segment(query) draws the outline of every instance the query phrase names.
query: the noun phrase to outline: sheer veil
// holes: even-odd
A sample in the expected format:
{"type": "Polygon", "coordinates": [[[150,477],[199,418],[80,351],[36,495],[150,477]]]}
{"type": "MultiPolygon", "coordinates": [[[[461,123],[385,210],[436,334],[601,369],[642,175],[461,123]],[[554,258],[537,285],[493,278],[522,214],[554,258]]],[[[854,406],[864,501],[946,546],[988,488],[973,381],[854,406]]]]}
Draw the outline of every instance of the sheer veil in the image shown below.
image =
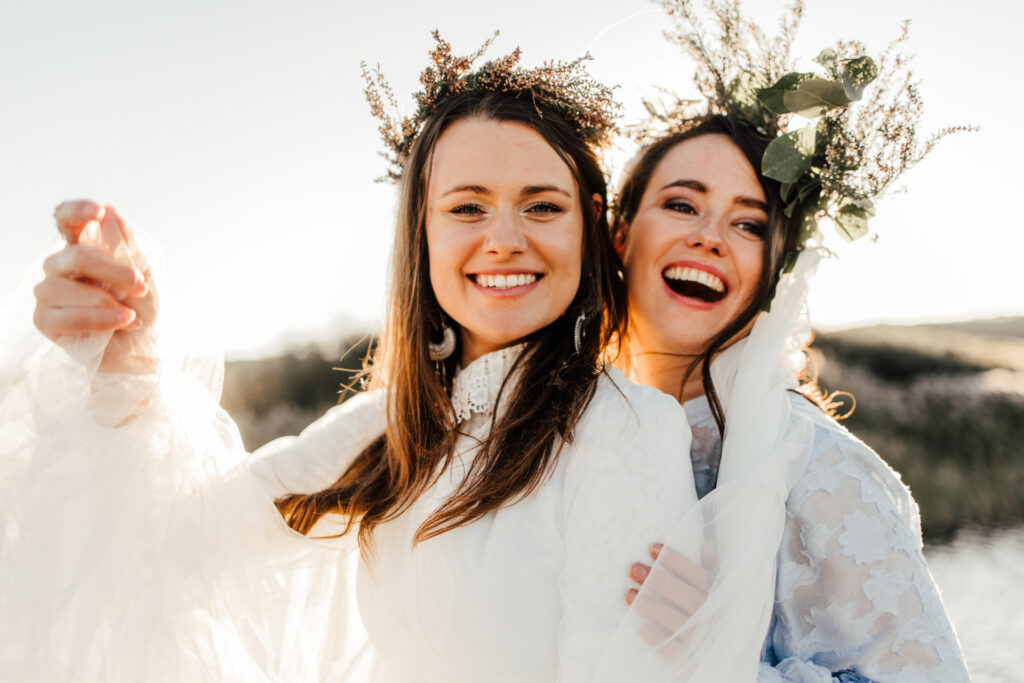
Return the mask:
{"type": "MultiPolygon", "coordinates": [[[[656,651],[640,637],[641,628],[651,628],[632,608],[605,652],[599,680],[692,681],[756,681],[761,650],[766,636],[774,602],[776,558],[784,527],[787,495],[810,459],[813,423],[790,410],[788,392],[796,387],[795,373],[804,365],[803,349],[810,340],[810,327],[806,303],[809,282],[824,250],[814,248],[802,251],[793,270],[781,278],[770,312],[760,314],[749,335],[716,358],[712,366],[713,378],[725,410],[727,427],[718,486],[679,522],[664,543],[706,567],[713,577],[707,600],[676,634],[664,633],[656,651]]],[[[633,605],[645,597],[660,601],[649,577],[633,605]]],[[[652,572],[669,571],[661,562],[655,562],[652,572]]]]}

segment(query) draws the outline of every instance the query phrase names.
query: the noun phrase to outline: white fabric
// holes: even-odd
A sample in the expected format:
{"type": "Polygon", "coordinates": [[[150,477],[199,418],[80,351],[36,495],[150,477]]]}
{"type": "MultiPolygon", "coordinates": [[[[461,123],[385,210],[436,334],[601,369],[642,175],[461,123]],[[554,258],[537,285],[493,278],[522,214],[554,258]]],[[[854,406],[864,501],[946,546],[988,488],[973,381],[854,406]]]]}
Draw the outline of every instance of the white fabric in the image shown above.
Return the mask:
{"type": "MultiPolygon", "coordinates": [[[[96,372],[107,339],[94,336],[60,348],[36,337],[29,348],[4,349],[8,361],[0,390],[0,498],[3,531],[0,560],[0,680],[7,681],[536,681],[584,681],[592,679],[600,654],[624,614],[628,567],[696,501],[688,460],[689,432],[681,406],[655,389],[634,385],[613,369],[601,376],[593,400],[546,481],[529,496],[478,521],[413,546],[412,533],[459,481],[490,421],[492,391],[462,420],[456,460],[431,489],[399,518],[378,528],[374,558],[366,564],[353,552],[353,537],[315,541],[287,529],[271,501],[283,491],[309,492],[331,484],[356,454],[384,430],[383,395],[367,393],[331,410],[299,436],[275,441],[251,457],[243,453],[237,431],[203,381],[218,376],[215,367],[164,359],[158,377],[115,377],[96,372]]],[[[487,377],[504,379],[493,363],[507,370],[510,354],[483,357],[487,377]]],[[[456,392],[481,373],[470,364],[455,380],[456,392]]],[[[312,534],[333,534],[337,520],[326,520],[312,534]]]]}

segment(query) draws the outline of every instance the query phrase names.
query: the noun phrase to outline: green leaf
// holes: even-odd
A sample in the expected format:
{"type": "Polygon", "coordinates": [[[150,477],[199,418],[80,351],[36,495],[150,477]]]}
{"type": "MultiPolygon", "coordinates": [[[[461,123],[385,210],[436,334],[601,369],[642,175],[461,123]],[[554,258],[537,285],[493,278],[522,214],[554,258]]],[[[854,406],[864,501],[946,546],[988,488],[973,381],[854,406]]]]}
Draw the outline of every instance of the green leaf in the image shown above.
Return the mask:
{"type": "Polygon", "coordinates": [[[868,200],[856,200],[850,199],[843,204],[833,218],[837,231],[844,240],[852,242],[868,234],[868,222],[875,214],[874,205],[868,200]]]}
{"type": "Polygon", "coordinates": [[[804,81],[816,78],[815,74],[792,72],[782,76],[776,83],[767,88],[759,88],[756,94],[761,103],[772,112],[778,114],[790,113],[784,102],[784,97],[787,92],[794,90],[804,81]]]}
{"type": "Polygon", "coordinates": [[[815,126],[808,126],[801,129],[784,134],[771,142],[766,149],[762,161],[762,173],[768,177],[775,179],[783,183],[794,183],[812,166],[817,132],[815,126]]]}
{"type": "Polygon", "coordinates": [[[647,100],[642,100],[644,106],[650,115],[655,118],[660,118],[659,114],[656,109],[654,104],[647,100]]]}
{"type": "Polygon", "coordinates": [[[827,48],[820,52],[818,56],[813,61],[825,68],[826,72],[833,78],[838,79],[840,75],[838,63],[838,56],[835,50],[827,48]]]}
{"type": "Polygon", "coordinates": [[[878,76],[878,68],[872,57],[864,56],[846,62],[843,67],[842,78],[845,93],[850,100],[859,100],[863,93],[864,88],[878,76]]]}
{"type": "Polygon", "coordinates": [[[801,82],[796,90],[783,93],[783,102],[788,111],[807,118],[814,118],[822,114],[829,109],[845,106],[852,100],[847,96],[842,82],[820,78],[813,78],[801,82]]]}
{"type": "MultiPolygon", "coordinates": [[[[790,202],[793,197],[793,193],[797,183],[782,183],[780,189],[780,196],[784,202],[790,202]]],[[[790,217],[791,211],[785,214],[790,217]]]]}

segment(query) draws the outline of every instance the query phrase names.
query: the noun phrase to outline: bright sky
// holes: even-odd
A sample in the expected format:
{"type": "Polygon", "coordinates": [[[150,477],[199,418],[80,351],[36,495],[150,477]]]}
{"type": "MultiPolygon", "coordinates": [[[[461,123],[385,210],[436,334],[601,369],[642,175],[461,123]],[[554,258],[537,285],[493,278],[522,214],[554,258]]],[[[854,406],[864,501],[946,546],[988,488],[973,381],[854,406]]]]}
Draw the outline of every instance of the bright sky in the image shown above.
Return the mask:
{"type": "MultiPolygon", "coordinates": [[[[3,200],[0,300],[8,297],[29,267],[54,243],[52,208],[63,198],[89,197],[113,203],[138,227],[162,245],[169,279],[165,289],[202,328],[217,331],[233,355],[258,355],[286,341],[322,336],[358,320],[372,325],[381,316],[394,203],[394,187],[372,181],[386,170],[379,139],[361,93],[359,61],[379,62],[404,104],[409,103],[437,27],[462,54],[475,48],[496,28],[502,32],[490,55],[504,54],[518,43],[528,64],[592,52],[591,70],[600,80],[619,85],[627,122],[641,116],[640,98],[660,86],[691,93],[691,70],[681,54],[659,36],[666,19],[653,4],[640,0],[473,2],[343,2],[339,0],[179,0],[159,3],[134,0],[35,0],[5,4],[0,15],[0,196],[3,200]]],[[[794,54],[810,58],[839,38],[862,38],[876,55],[910,17],[916,76],[923,80],[927,128],[969,123],[981,126],[981,132],[950,137],[905,181],[907,191],[884,202],[872,227],[882,238],[853,244],[821,269],[812,297],[815,324],[830,329],[881,321],[904,323],[1024,314],[1020,155],[1022,93],[1010,71],[1024,62],[1019,27],[1024,25],[1024,4],[1014,0],[808,1],[794,54]]],[[[775,26],[782,2],[746,0],[745,8],[764,25],[775,26]]]]}

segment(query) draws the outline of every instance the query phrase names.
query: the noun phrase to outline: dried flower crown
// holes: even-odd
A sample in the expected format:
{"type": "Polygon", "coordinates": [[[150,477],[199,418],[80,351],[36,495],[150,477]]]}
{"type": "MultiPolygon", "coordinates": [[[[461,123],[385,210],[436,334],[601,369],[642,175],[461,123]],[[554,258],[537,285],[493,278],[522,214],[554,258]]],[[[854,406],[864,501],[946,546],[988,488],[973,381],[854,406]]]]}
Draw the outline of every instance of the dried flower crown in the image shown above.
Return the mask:
{"type": "Polygon", "coordinates": [[[756,24],[742,16],[738,0],[705,0],[705,9],[716,21],[719,31],[709,36],[692,0],[658,0],[675,25],[665,36],[682,47],[696,63],[695,83],[704,101],[683,99],[670,93],[675,101],[661,105],[645,102],[650,118],[632,130],[633,137],[642,142],[683,129],[696,116],[725,113],[772,139],[763,156],[761,173],[780,182],[786,216],[798,211],[802,221],[800,249],[813,237],[819,237],[818,220],[828,217],[842,238],[851,241],[868,234],[868,222],[875,212],[873,200],[883,196],[903,173],[924,158],[944,136],[973,127],[946,127],[922,140],[916,130],[923,110],[918,82],[913,79],[908,58],[897,50],[908,37],[908,22],[904,22],[900,35],[889,45],[877,62],[864,55],[866,48],[861,42],[845,41],[821,52],[814,60],[825,74],[793,72],[789,51],[804,8],[800,0],[787,7],[780,24],[780,34],[770,40],[756,24]],[[790,131],[794,115],[809,120],[806,126],[790,131]]]}
{"type": "Polygon", "coordinates": [[[508,55],[487,62],[474,71],[473,66],[495,39],[497,32],[470,56],[455,56],[449,43],[436,30],[432,33],[437,45],[430,53],[432,64],[419,75],[423,90],[414,94],[416,109],[412,116],[402,117],[393,91],[378,67],[372,70],[363,62],[364,92],[372,113],[380,122],[379,129],[387,150],[381,154],[390,162],[386,178],[397,182],[414,143],[425,123],[445,100],[461,93],[475,91],[501,92],[530,98],[540,113],[545,106],[568,120],[583,140],[597,147],[605,146],[616,129],[615,120],[620,105],[612,98],[612,88],[593,80],[582,65],[591,59],[589,54],[570,62],[548,61],[536,68],[528,69],[519,66],[521,55],[518,48],[508,55]]]}

